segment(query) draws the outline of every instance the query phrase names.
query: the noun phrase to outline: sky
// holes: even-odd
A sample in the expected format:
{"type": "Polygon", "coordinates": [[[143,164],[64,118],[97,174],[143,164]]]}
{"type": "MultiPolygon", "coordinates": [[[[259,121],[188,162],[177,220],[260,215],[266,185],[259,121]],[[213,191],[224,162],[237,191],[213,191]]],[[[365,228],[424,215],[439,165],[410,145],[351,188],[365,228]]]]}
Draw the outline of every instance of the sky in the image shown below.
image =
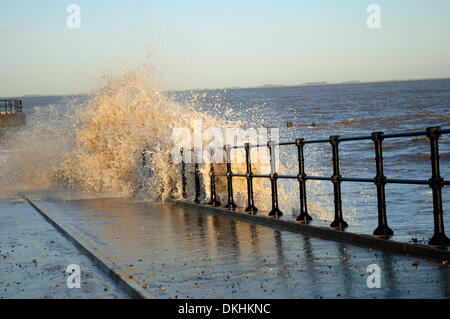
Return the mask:
{"type": "Polygon", "coordinates": [[[391,1],[367,0],[341,1],[337,0],[219,1],[193,0],[189,1],[121,0],[19,0],[11,1],[1,0],[0,7],[0,96],[17,96],[31,94],[50,95],[86,92],[95,86],[100,75],[117,72],[125,65],[129,68],[143,68],[142,63],[150,64],[158,76],[158,84],[163,89],[177,89],[247,87],[269,84],[297,85],[307,82],[378,81],[397,79],[450,78],[450,0],[399,0],[391,1]],[[66,23],[70,14],[66,9],[71,3],[80,6],[81,28],[69,28],[66,23]],[[380,28],[368,28],[366,22],[370,14],[366,10],[371,3],[380,7],[380,28]]]}

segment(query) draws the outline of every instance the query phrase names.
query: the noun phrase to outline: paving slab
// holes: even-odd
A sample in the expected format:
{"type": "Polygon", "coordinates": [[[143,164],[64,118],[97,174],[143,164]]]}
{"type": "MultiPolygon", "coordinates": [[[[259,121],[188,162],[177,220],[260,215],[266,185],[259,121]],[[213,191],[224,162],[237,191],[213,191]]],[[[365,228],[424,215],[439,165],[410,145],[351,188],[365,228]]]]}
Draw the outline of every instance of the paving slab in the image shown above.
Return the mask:
{"type": "Polygon", "coordinates": [[[25,298],[128,298],[128,295],[116,287],[114,283],[84,255],[79,252],[68,240],[49,224],[30,206],[22,199],[14,200],[0,200],[0,299],[25,298]],[[72,264],[77,264],[81,271],[81,279],[80,288],[68,288],[66,284],[68,276],[65,269],[72,264]]]}
{"type": "Polygon", "coordinates": [[[64,200],[32,200],[36,205],[55,221],[76,237],[80,238],[98,248],[99,256],[112,260],[120,272],[124,272],[155,297],[162,298],[448,298],[450,294],[449,265],[445,262],[422,259],[337,242],[208,214],[167,204],[157,204],[150,202],[122,199],[64,200]],[[380,288],[369,288],[367,284],[368,275],[367,267],[374,264],[380,267],[380,288]]]}

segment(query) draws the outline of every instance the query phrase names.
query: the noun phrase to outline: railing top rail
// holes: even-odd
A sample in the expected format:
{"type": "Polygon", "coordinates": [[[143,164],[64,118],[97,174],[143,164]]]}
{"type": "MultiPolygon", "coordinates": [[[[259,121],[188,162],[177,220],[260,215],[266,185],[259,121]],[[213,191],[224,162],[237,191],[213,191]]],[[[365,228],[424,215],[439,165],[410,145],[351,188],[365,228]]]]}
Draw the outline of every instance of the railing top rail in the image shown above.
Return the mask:
{"type": "MultiPolygon", "coordinates": [[[[343,137],[337,136],[336,140],[339,142],[355,141],[362,140],[372,140],[374,133],[379,133],[384,139],[393,138],[409,137],[420,136],[427,136],[428,132],[426,131],[410,131],[408,132],[403,132],[386,134],[383,132],[374,132],[370,135],[354,136],[343,137]]],[[[302,144],[311,144],[326,143],[330,143],[330,138],[323,138],[319,139],[297,139],[293,141],[273,142],[272,143],[273,146],[280,145],[278,146],[292,145],[296,145],[300,140],[302,144]]],[[[268,143],[263,144],[249,144],[249,148],[267,147],[268,143]]],[[[439,129],[439,134],[450,134],[450,128],[445,129],[439,129]]],[[[229,147],[232,149],[241,149],[245,148],[245,144],[243,145],[235,145],[229,147]]],[[[186,151],[195,151],[195,148],[188,149],[186,148],[182,148],[186,151]]]]}

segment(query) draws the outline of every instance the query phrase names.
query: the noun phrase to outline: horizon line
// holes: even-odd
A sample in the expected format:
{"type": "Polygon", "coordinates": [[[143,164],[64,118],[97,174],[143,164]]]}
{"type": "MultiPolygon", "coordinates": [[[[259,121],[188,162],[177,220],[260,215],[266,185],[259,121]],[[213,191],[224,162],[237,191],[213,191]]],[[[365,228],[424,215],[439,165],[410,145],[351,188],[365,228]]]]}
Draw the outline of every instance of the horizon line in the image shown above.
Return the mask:
{"type": "MultiPolygon", "coordinates": [[[[342,85],[355,85],[362,84],[383,83],[406,82],[422,81],[445,80],[450,80],[450,76],[449,77],[429,78],[392,79],[388,80],[361,81],[357,80],[334,82],[320,81],[304,82],[300,84],[271,84],[269,83],[261,85],[251,86],[236,86],[212,88],[200,88],[178,89],[161,90],[164,92],[174,93],[175,92],[204,91],[227,90],[252,89],[267,89],[274,88],[305,87],[327,86],[342,85]]],[[[12,99],[13,98],[25,98],[42,97],[65,96],[86,96],[91,93],[85,92],[79,92],[77,93],[49,94],[41,94],[37,93],[33,94],[25,94],[13,96],[0,96],[0,98],[12,99]]]]}

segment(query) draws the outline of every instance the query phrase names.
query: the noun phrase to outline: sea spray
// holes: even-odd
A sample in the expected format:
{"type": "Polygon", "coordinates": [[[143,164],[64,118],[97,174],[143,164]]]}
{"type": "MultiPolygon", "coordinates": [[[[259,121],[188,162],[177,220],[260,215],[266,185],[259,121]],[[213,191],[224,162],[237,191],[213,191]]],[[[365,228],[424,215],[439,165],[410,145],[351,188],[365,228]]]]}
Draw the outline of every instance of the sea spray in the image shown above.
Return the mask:
{"type": "Polygon", "coordinates": [[[186,127],[192,130],[194,119],[200,119],[212,125],[217,121],[211,117],[197,111],[190,105],[181,105],[169,99],[159,90],[152,85],[152,78],[141,74],[136,71],[126,71],[119,76],[108,80],[106,85],[94,95],[79,114],[80,124],[75,133],[75,149],[67,153],[58,172],[59,179],[71,187],[80,188],[84,191],[98,194],[120,196],[144,196],[159,200],[165,200],[179,196],[179,172],[174,168],[178,166],[171,161],[171,151],[174,146],[170,136],[175,127],[186,127]],[[143,166],[143,155],[147,165],[143,166]]]}
{"type": "MultiPolygon", "coordinates": [[[[71,188],[98,195],[109,196],[132,196],[162,201],[181,198],[180,163],[175,163],[172,157],[175,141],[170,138],[176,128],[186,128],[193,133],[196,128],[196,123],[201,122],[203,131],[213,127],[225,131],[230,128],[238,129],[243,126],[242,122],[221,120],[205,112],[200,112],[195,104],[179,104],[170,99],[152,84],[152,78],[133,71],[127,71],[117,77],[108,79],[107,84],[88,100],[88,104],[77,113],[78,121],[75,132],[75,146],[73,150],[66,153],[57,174],[57,180],[71,188]]],[[[267,209],[270,202],[267,198],[268,184],[263,181],[255,181],[255,198],[260,200],[260,208],[267,209]]],[[[209,196],[209,165],[204,165],[206,159],[202,155],[200,164],[202,175],[203,197],[209,196]]],[[[246,192],[246,180],[235,178],[233,182],[238,204],[242,205],[246,192]]],[[[218,178],[216,187],[219,199],[224,203],[226,198],[226,182],[224,178],[218,178]]],[[[242,159],[243,155],[238,153],[240,160],[236,159],[232,169],[236,172],[241,172],[246,169],[242,159]]],[[[267,173],[268,163],[259,162],[254,168],[255,173],[267,173]]],[[[193,183],[192,173],[194,164],[187,164],[189,184],[193,183]]],[[[216,164],[218,172],[225,171],[225,162],[216,164]]],[[[209,141],[206,136],[201,136],[200,145],[206,145],[209,141]]],[[[193,185],[188,185],[191,197],[194,189],[193,185]]]]}
{"type": "MultiPolygon", "coordinates": [[[[195,104],[182,105],[173,101],[153,85],[152,75],[147,75],[137,71],[124,71],[119,76],[105,77],[101,88],[91,93],[84,102],[68,99],[66,107],[50,106],[46,109],[36,109],[30,120],[30,125],[21,131],[8,134],[5,148],[14,150],[2,160],[4,168],[1,172],[1,179],[12,193],[51,190],[68,190],[73,193],[94,196],[116,196],[147,198],[163,201],[180,197],[181,186],[179,164],[174,163],[171,158],[171,152],[174,146],[171,136],[174,128],[183,127],[193,131],[195,120],[201,120],[204,124],[204,128],[213,127],[223,128],[232,126],[239,127],[240,123],[226,123],[196,109],[195,104]]],[[[218,191],[222,194],[224,189],[219,182],[218,191]]],[[[208,184],[208,179],[204,177],[204,185],[208,184]]],[[[235,189],[239,191],[238,181],[235,189]]]]}
{"type": "Polygon", "coordinates": [[[36,107],[31,115],[27,115],[27,123],[25,127],[16,127],[3,132],[2,145],[2,149],[9,151],[1,158],[0,182],[1,194],[5,197],[16,196],[22,192],[54,190],[55,186],[55,173],[60,166],[63,156],[66,152],[70,152],[73,148],[74,133],[73,124],[74,112],[70,107],[62,109],[57,105],[49,105],[48,107],[42,108],[36,107]]]}
{"type": "MultiPolygon", "coordinates": [[[[105,77],[101,86],[82,101],[68,99],[66,108],[53,107],[36,111],[30,120],[31,125],[23,131],[7,137],[14,150],[4,161],[1,180],[13,190],[24,192],[37,191],[55,196],[57,192],[63,191],[63,198],[92,197],[133,197],[158,201],[166,201],[181,198],[180,164],[175,162],[172,157],[175,141],[170,138],[176,128],[186,128],[193,133],[196,122],[201,121],[204,131],[210,128],[218,128],[225,134],[227,128],[249,128],[249,124],[236,119],[231,108],[227,108],[227,115],[218,113],[221,117],[213,116],[214,112],[207,112],[196,104],[195,92],[191,103],[177,103],[155,86],[152,74],[127,69],[117,76],[105,77]],[[231,122],[228,117],[234,118],[231,122]]],[[[279,182],[279,201],[284,212],[289,214],[293,207],[298,207],[298,186],[295,181],[279,182]]],[[[270,181],[266,179],[254,179],[255,203],[260,210],[270,210],[270,181]]],[[[246,207],[247,195],[246,178],[234,177],[233,182],[235,202],[239,207],[246,207]]],[[[283,174],[296,169],[297,158],[291,153],[286,153],[280,148],[281,158],[278,173],[283,174]]],[[[202,157],[201,169],[202,198],[208,200],[210,193],[209,163],[202,157]]],[[[252,164],[253,174],[269,174],[268,148],[262,148],[266,159],[252,164]]],[[[227,199],[226,177],[217,177],[216,188],[218,199],[225,204],[227,199]]],[[[243,150],[234,152],[239,160],[232,163],[233,173],[245,174],[246,169],[243,150]]],[[[188,198],[193,198],[193,163],[187,163],[188,198]]],[[[215,163],[217,173],[225,173],[226,163],[215,163]]],[[[207,145],[210,141],[204,135],[200,145],[207,145]]]]}

